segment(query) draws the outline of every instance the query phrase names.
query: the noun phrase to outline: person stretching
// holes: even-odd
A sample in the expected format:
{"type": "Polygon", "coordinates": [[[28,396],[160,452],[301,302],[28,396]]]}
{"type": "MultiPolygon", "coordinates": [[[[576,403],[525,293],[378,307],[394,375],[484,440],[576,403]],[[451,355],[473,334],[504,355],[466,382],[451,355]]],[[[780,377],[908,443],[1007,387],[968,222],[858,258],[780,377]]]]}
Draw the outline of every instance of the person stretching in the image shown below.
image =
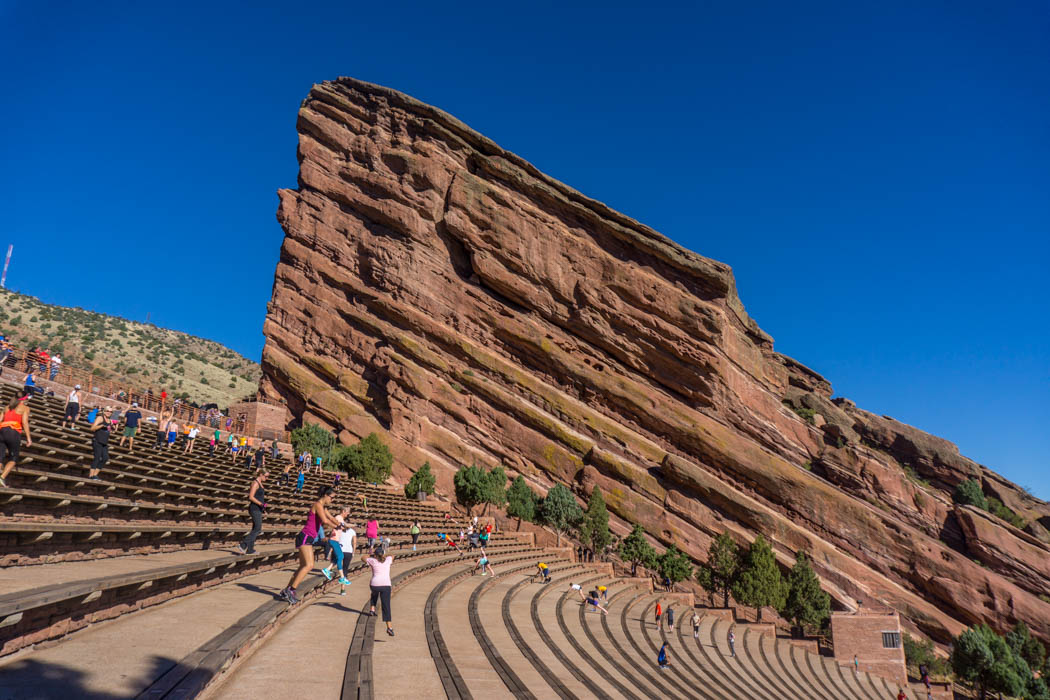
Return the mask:
{"type": "Polygon", "coordinates": [[[293,575],[287,587],[281,591],[279,595],[290,603],[295,604],[299,602],[296,592],[296,588],[311,570],[314,564],[313,544],[317,541],[320,527],[334,528],[338,523],[331,517],[327,510],[327,506],[332,502],[334,490],[329,486],[321,486],[318,492],[317,498],[310,508],[305,525],[295,539],[295,546],[298,551],[300,565],[298,569],[293,575]]]}
{"type": "Polygon", "coordinates": [[[658,653],[658,657],[657,659],[659,668],[662,669],[668,668],[670,665],[668,650],[668,642],[664,641],[658,653]]]}
{"type": "MultiPolygon", "coordinates": [[[[333,564],[324,568],[321,573],[330,581],[333,576],[333,566],[335,572],[340,574],[339,583],[344,587],[352,584],[346,577],[346,570],[352,558],[356,541],[356,533],[349,525],[346,520],[351,510],[349,506],[344,506],[335,519],[338,526],[329,536],[329,543],[331,547],[331,557],[333,564]]],[[[341,590],[341,595],[345,595],[345,590],[341,590]]]]}
{"type": "Polygon", "coordinates": [[[538,570],[541,577],[541,583],[547,584],[551,581],[550,576],[549,568],[547,564],[543,562],[539,562],[537,565],[538,570]]]}
{"type": "Polygon", "coordinates": [[[372,577],[370,583],[371,596],[370,601],[370,615],[374,616],[377,600],[381,602],[383,620],[386,624],[387,635],[394,637],[394,632],[391,621],[392,615],[390,604],[391,586],[390,571],[394,555],[386,555],[384,546],[380,545],[370,557],[366,558],[365,563],[372,569],[372,577]]]}
{"type": "Polygon", "coordinates": [[[579,595],[582,600],[586,601],[586,596],[583,594],[581,585],[576,583],[570,583],[570,589],[576,591],[579,595]]]}
{"type": "Polygon", "coordinates": [[[597,611],[601,611],[603,614],[608,615],[608,610],[600,604],[598,596],[593,593],[585,596],[584,605],[590,605],[597,611]]]}
{"type": "Polygon", "coordinates": [[[29,422],[30,409],[27,404],[16,396],[9,401],[7,408],[0,423],[0,462],[3,466],[0,476],[0,487],[6,487],[5,479],[14,468],[19,456],[22,434],[24,433],[27,447],[32,445],[29,422]]]}
{"type": "Polygon", "coordinates": [[[480,567],[482,576],[486,575],[486,571],[490,574],[494,576],[494,570],[490,565],[488,557],[483,549],[481,556],[477,561],[475,566],[471,573],[472,577],[480,567]]]}
{"type": "Polygon", "coordinates": [[[265,491],[263,485],[269,473],[264,469],[259,469],[250,488],[248,496],[249,503],[248,508],[253,525],[251,530],[242,543],[237,546],[241,555],[255,553],[254,543],[256,539],[262,530],[262,521],[264,512],[267,505],[265,491]]]}

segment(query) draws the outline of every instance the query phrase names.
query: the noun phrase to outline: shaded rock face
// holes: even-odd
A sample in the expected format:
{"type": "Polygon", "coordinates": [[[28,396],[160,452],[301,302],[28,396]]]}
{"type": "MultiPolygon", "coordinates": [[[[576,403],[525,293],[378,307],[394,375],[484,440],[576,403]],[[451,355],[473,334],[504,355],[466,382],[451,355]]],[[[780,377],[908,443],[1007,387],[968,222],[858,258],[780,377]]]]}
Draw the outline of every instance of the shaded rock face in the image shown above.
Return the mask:
{"type": "Polygon", "coordinates": [[[831,396],[831,385],[818,374],[773,349],[772,340],[745,314],[729,267],[686,250],[646,227],[559,183],[448,115],[399,93],[348,78],[315,86],[299,111],[299,188],[281,191],[278,218],[286,232],[264,331],[263,391],[286,399],[296,420],[321,422],[349,443],[373,431],[382,434],[396,456],[395,478],[402,481],[427,460],[437,472],[439,489],[451,493],[451,475],[460,464],[504,464],[543,491],[556,482],[567,483],[582,497],[601,485],[619,533],[639,521],[655,539],[703,560],[712,537],[727,529],[742,543],[760,532],[772,541],[784,566],[792,564],[794,551],[809,550],[826,587],[842,607],[874,602],[897,608],[912,624],[942,643],[974,621],[986,621],[1001,629],[1020,618],[1045,638],[1050,637],[1050,605],[1037,596],[1050,590],[1045,537],[1050,509],[993,473],[966,459],[949,443],[831,396]],[[991,517],[954,510],[949,490],[971,476],[1034,526],[1030,535],[991,517]]]}

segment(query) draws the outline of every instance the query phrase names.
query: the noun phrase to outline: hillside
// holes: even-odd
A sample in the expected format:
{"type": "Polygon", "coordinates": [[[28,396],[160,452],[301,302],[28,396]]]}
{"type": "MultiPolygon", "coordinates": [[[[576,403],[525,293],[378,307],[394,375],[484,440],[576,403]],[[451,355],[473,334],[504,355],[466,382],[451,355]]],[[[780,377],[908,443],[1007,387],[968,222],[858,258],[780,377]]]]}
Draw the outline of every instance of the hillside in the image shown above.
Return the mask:
{"type": "Polygon", "coordinates": [[[19,350],[39,345],[61,355],[64,362],[71,367],[94,368],[96,374],[105,378],[127,377],[141,388],[165,389],[172,396],[200,402],[214,402],[223,407],[257,390],[260,374],[260,366],[216,342],[179,332],[82,309],[48,305],[34,297],[0,289],[0,330],[19,350]]]}

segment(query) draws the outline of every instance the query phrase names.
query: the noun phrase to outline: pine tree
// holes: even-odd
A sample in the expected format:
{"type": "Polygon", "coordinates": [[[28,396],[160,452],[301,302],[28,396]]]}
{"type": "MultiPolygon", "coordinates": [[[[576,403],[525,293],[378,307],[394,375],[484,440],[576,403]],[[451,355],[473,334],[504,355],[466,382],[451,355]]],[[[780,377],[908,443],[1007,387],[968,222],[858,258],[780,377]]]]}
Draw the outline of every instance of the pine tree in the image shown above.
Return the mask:
{"type": "Polygon", "coordinates": [[[1032,675],[1027,663],[1017,655],[1006,641],[985,624],[969,627],[954,640],[950,662],[958,678],[970,682],[983,698],[988,691],[1018,696],[1029,685],[1032,675]]]}
{"type": "Polygon", "coordinates": [[[657,558],[656,552],[646,539],[644,529],[636,523],[631,533],[622,542],[620,548],[620,556],[623,560],[632,564],[632,577],[637,575],[637,568],[639,564],[649,568],[654,568],[657,558]]]}
{"type": "Polygon", "coordinates": [[[390,477],[393,463],[393,456],[388,447],[376,433],[371,433],[360,441],[357,445],[336,448],[332,453],[330,460],[332,466],[347,473],[352,477],[374,483],[381,483],[390,477]]]}
{"type": "Polygon", "coordinates": [[[507,509],[507,516],[518,518],[518,530],[522,521],[531,522],[535,519],[538,498],[536,494],[529,486],[520,473],[512,483],[507,493],[508,500],[507,509]]]}
{"type": "Polygon", "coordinates": [[[429,462],[425,462],[423,466],[412,475],[404,489],[407,498],[416,498],[419,491],[432,495],[435,491],[436,483],[436,479],[432,473],[429,462]]]}
{"type": "Polygon", "coordinates": [[[806,625],[818,627],[830,616],[830,596],[822,590],[819,580],[812,568],[805,552],[799,552],[788,578],[788,591],[785,604],[780,612],[783,617],[792,621],[799,627],[806,625]]]}
{"type": "Polygon", "coordinates": [[[609,517],[600,487],[596,486],[591,493],[580,529],[580,539],[583,544],[589,547],[600,556],[613,539],[608,526],[609,517]]]}
{"type": "Polygon", "coordinates": [[[657,560],[657,567],[662,577],[669,579],[673,585],[690,577],[691,577],[693,568],[690,560],[685,554],[678,550],[676,546],[672,544],[657,560]]]}
{"type": "Polygon", "coordinates": [[[547,493],[540,505],[539,512],[541,521],[555,530],[557,534],[557,545],[560,546],[562,535],[573,527],[577,526],[583,517],[583,513],[571,491],[562,484],[555,484],[547,493]]]}
{"type": "Polygon", "coordinates": [[[738,547],[728,533],[724,532],[712,541],[708,551],[708,561],[697,569],[697,578],[702,587],[711,594],[721,593],[723,597],[723,607],[728,607],[730,590],[736,581],[741,565],[738,547]]]}
{"type": "Polygon", "coordinates": [[[744,605],[757,608],[759,622],[761,620],[762,606],[772,606],[778,609],[782,608],[787,594],[787,586],[783,579],[771,547],[761,534],[755,539],[744,558],[740,573],[732,590],[737,601],[744,605]]]}
{"type": "Polygon", "coordinates": [[[507,501],[507,490],[506,488],[507,478],[505,469],[501,466],[496,466],[485,477],[484,500],[486,513],[490,504],[497,507],[502,507],[507,501]]]}
{"type": "Polygon", "coordinates": [[[454,489],[457,500],[466,510],[468,517],[472,515],[472,508],[485,502],[486,489],[488,484],[487,477],[483,469],[475,465],[468,466],[461,466],[454,476],[454,489]]]}

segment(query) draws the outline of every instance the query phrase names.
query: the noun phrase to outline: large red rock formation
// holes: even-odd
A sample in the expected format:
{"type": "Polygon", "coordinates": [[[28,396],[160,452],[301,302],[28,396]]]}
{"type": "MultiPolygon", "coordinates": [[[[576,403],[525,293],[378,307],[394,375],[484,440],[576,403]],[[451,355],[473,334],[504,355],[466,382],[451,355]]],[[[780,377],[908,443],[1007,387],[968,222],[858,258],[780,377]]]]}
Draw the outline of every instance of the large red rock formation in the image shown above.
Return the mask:
{"type": "Polygon", "coordinates": [[[744,311],[729,267],[684,249],[663,236],[556,181],[441,111],[394,91],[351,79],[315,85],[299,111],[299,189],[280,191],[279,220],[286,232],[265,327],[264,391],[286,399],[295,417],[332,426],[346,443],[375,430],[384,435],[398,458],[397,480],[429,460],[447,493],[454,469],[462,463],[505,464],[543,490],[560,480],[584,495],[600,484],[620,529],[639,521],[659,542],[676,545],[701,561],[712,537],[726,528],[744,542],[760,531],[774,543],[785,565],[799,549],[809,550],[825,585],[842,606],[876,601],[896,608],[923,631],[941,642],[979,619],[1001,628],[1019,619],[1050,638],[1050,574],[1047,565],[1050,507],[957,452],[950,443],[832,396],[828,381],[773,349],[773,342],[744,311]],[[951,488],[970,477],[1030,522],[1028,534],[995,518],[951,505],[951,488]]]}

